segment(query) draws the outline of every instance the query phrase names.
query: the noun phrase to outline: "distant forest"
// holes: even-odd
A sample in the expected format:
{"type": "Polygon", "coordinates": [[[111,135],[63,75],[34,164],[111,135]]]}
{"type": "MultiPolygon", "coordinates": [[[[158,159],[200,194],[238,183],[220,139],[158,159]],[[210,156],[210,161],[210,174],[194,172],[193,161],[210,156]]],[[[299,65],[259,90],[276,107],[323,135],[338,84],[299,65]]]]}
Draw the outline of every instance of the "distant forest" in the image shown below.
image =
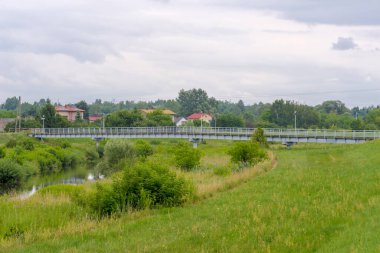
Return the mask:
{"type": "MultiPolygon", "coordinates": [[[[153,115],[149,121],[144,120],[138,109],[169,109],[173,111],[179,116],[186,117],[193,113],[209,113],[214,119],[210,124],[211,126],[226,127],[251,127],[274,128],[285,128],[294,127],[296,116],[297,120],[297,128],[313,129],[317,128],[324,129],[334,129],[373,130],[380,129],[380,110],[379,106],[347,108],[343,102],[338,100],[330,100],[316,106],[311,106],[293,101],[280,99],[270,103],[258,103],[247,105],[241,100],[237,102],[221,101],[211,97],[202,89],[193,89],[189,90],[180,90],[176,99],[168,100],[159,99],[155,101],[124,101],[116,103],[97,99],[92,104],[82,100],[75,104],[79,108],[85,110],[84,119],[73,122],[67,122],[63,119],[51,119],[49,127],[88,126],[92,125],[87,121],[89,115],[106,115],[106,126],[114,126],[115,122],[120,126],[155,126],[172,124],[162,115],[153,115]]],[[[33,103],[23,102],[21,108],[24,127],[41,127],[41,116],[51,115],[51,117],[55,117],[52,111],[57,103],[53,103],[48,99],[41,99],[33,103]]],[[[18,101],[16,97],[6,98],[4,103],[0,105],[0,118],[15,118],[18,101]]],[[[93,126],[100,126],[96,122],[93,126]]]]}

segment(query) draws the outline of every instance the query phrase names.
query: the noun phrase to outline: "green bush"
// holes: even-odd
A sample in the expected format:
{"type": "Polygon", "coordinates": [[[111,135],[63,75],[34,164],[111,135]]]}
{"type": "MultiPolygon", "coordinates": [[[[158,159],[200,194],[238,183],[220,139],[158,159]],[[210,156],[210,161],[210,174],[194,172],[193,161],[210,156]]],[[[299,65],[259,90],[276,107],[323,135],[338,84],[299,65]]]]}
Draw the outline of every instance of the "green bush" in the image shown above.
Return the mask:
{"type": "Polygon", "coordinates": [[[161,141],[156,139],[154,139],[150,141],[150,144],[154,145],[158,145],[161,144],[161,141]]]}
{"type": "Polygon", "coordinates": [[[105,146],[105,156],[107,161],[112,164],[116,164],[120,161],[124,159],[133,159],[135,155],[135,151],[132,146],[128,141],[122,139],[118,139],[116,140],[112,140],[107,142],[105,146]]]}
{"type": "Polygon", "coordinates": [[[120,211],[120,207],[119,207],[116,194],[113,190],[113,188],[112,184],[102,183],[104,184],[102,184],[98,182],[96,184],[96,190],[88,196],[86,201],[88,205],[91,209],[93,211],[100,216],[109,216],[114,213],[120,211]]]}
{"type": "Polygon", "coordinates": [[[6,156],[6,152],[4,147],[0,147],[0,159],[5,157],[6,156]]]}
{"type": "Polygon", "coordinates": [[[111,140],[106,143],[104,157],[107,164],[104,168],[110,169],[106,172],[103,168],[103,174],[109,174],[112,172],[119,170],[125,165],[132,165],[134,161],[136,154],[135,150],[131,144],[127,141],[122,139],[114,139],[116,140],[111,140]]]}
{"type": "Polygon", "coordinates": [[[77,167],[78,163],[79,163],[79,159],[78,158],[74,153],[70,152],[65,152],[63,158],[63,160],[61,160],[62,168],[65,170],[72,169],[76,167],[77,167]]]}
{"type": "Polygon", "coordinates": [[[179,178],[175,173],[170,171],[168,168],[156,163],[141,163],[132,167],[128,167],[125,171],[122,179],[119,184],[115,184],[117,189],[121,189],[117,192],[122,192],[126,206],[139,209],[156,206],[177,206],[182,204],[190,198],[192,197],[193,191],[193,186],[183,178],[179,178]]]}
{"type": "Polygon", "coordinates": [[[139,157],[145,158],[153,154],[153,148],[150,144],[145,141],[141,140],[137,141],[134,147],[136,151],[136,155],[139,157]]]}
{"type": "Polygon", "coordinates": [[[181,205],[190,199],[194,196],[194,188],[193,184],[183,178],[178,177],[175,173],[169,170],[168,168],[153,162],[147,163],[140,163],[131,167],[127,167],[119,177],[115,177],[112,184],[97,184],[95,192],[91,193],[87,198],[88,204],[94,212],[101,216],[107,216],[117,212],[121,212],[132,209],[142,209],[154,207],[169,207],[181,205]]]}
{"type": "Polygon", "coordinates": [[[97,151],[99,158],[103,158],[104,154],[104,146],[100,145],[97,149],[97,151]]]}
{"type": "Polygon", "coordinates": [[[21,143],[22,146],[25,150],[32,151],[34,150],[34,144],[33,140],[29,139],[24,139],[21,143]]]}
{"type": "Polygon", "coordinates": [[[8,140],[6,144],[7,149],[8,148],[12,148],[16,147],[17,143],[17,140],[14,138],[12,138],[8,140]]]}
{"type": "Polygon", "coordinates": [[[228,151],[228,154],[231,155],[231,161],[234,163],[241,163],[245,165],[254,165],[263,160],[266,158],[266,154],[265,150],[262,149],[257,142],[252,142],[249,141],[245,142],[236,142],[232,148],[228,151]]]}
{"type": "Polygon", "coordinates": [[[61,171],[62,169],[62,165],[60,161],[52,154],[47,152],[40,152],[38,158],[38,162],[40,173],[40,174],[44,175],[61,171]]]}
{"type": "Polygon", "coordinates": [[[64,149],[67,149],[71,147],[71,143],[70,142],[66,140],[62,140],[59,144],[60,147],[64,149]]]}
{"type": "Polygon", "coordinates": [[[255,142],[259,143],[260,146],[265,148],[268,147],[268,143],[264,133],[264,130],[261,128],[257,128],[254,132],[252,136],[252,141],[255,142]]]}
{"type": "Polygon", "coordinates": [[[199,150],[197,149],[192,148],[189,144],[183,142],[176,145],[174,152],[175,156],[175,158],[176,166],[182,169],[187,170],[191,170],[200,165],[201,154],[199,150]]]}
{"type": "Polygon", "coordinates": [[[2,159],[1,161],[0,159],[0,194],[2,194],[10,191],[17,188],[21,185],[22,178],[21,169],[19,165],[15,162],[11,160],[6,159],[2,159]]]}
{"type": "Polygon", "coordinates": [[[99,154],[95,148],[87,148],[85,152],[85,156],[86,164],[89,166],[95,166],[97,162],[99,159],[99,154]]]}

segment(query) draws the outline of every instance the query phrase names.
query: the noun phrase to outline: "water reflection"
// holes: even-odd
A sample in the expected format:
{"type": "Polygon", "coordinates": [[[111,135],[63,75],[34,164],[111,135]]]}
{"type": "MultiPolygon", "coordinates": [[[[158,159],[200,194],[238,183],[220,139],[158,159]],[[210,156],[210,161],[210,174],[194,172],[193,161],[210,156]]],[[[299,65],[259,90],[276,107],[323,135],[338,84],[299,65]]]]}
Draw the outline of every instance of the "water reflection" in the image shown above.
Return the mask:
{"type": "Polygon", "coordinates": [[[79,176],[71,176],[70,178],[54,181],[52,181],[41,183],[37,185],[33,185],[30,190],[25,191],[19,195],[20,199],[26,199],[32,196],[39,190],[48,186],[55,185],[63,184],[68,185],[77,185],[85,183],[87,181],[94,181],[105,178],[104,177],[104,175],[96,175],[96,177],[93,173],[89,173],[85,176],[87,177],[79,176]]]}

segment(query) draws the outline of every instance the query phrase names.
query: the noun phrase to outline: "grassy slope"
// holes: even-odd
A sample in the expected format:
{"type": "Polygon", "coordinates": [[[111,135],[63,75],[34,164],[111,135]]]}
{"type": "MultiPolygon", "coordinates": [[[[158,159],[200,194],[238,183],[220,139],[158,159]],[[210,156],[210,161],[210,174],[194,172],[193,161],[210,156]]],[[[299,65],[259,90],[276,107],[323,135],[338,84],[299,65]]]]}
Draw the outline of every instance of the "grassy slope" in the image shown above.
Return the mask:
{"type": "Polygon", "coordinates": [[[128,250],[135,252],[147,251],[154,252],[242,252],[249,251],[302,252],[312,251],[331,252],[363,251],[368,252],[380,251],[380,243],[377,238],[380,233],[380,157],[378,153],[380,143],[353,146],[315,145],[299,146],[290,151],[282,150],[277,152],[279,163],[276,169],[232,190],[218,194],[214,197],[188,207],[151,211],[137,219],[125,216],[113,221],[105,221],[90,230],[80,234],[58,236],[54,239],[39,241],[29,245],[21,245],[13,251],[19,252],[124,252],[128,250]]]}

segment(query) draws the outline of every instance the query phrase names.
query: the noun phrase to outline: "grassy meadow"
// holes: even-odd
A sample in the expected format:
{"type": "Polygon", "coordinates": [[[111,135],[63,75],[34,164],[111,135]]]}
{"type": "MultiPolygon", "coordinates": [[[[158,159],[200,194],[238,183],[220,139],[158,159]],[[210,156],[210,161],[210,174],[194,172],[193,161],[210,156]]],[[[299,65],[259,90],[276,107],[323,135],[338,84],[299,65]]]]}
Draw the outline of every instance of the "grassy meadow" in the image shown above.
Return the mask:
{"type": "MultiPolygon", "coordinates": [[[[93,186],[89,183],[78,186],[51,186],[43,189],[29,199],[21,201],[13,196],[0,196],[0,247],[0,252],[317,252],[380,252],[380,157],[378,153],[380,149],[380,141],[357,145],[298,144],[288,151],[279,145],[271,146],[268,160],[254,167],[235,172],[227,169],[231,166],[226,151],[232,143],[220,141],[208,141],[199,147],[203,155],[200,168],[191,172],[177,172],[193,181],[197,189],[197,199],[180,207],[133,211],[100,219],[89,214],[86,209],[74,203],[72,196],[81,191],[85,191],[93,186]]],[[[156,158],[173,167],[172,149],[178,140],[161,140],[153,144],[156,158]]]]}

